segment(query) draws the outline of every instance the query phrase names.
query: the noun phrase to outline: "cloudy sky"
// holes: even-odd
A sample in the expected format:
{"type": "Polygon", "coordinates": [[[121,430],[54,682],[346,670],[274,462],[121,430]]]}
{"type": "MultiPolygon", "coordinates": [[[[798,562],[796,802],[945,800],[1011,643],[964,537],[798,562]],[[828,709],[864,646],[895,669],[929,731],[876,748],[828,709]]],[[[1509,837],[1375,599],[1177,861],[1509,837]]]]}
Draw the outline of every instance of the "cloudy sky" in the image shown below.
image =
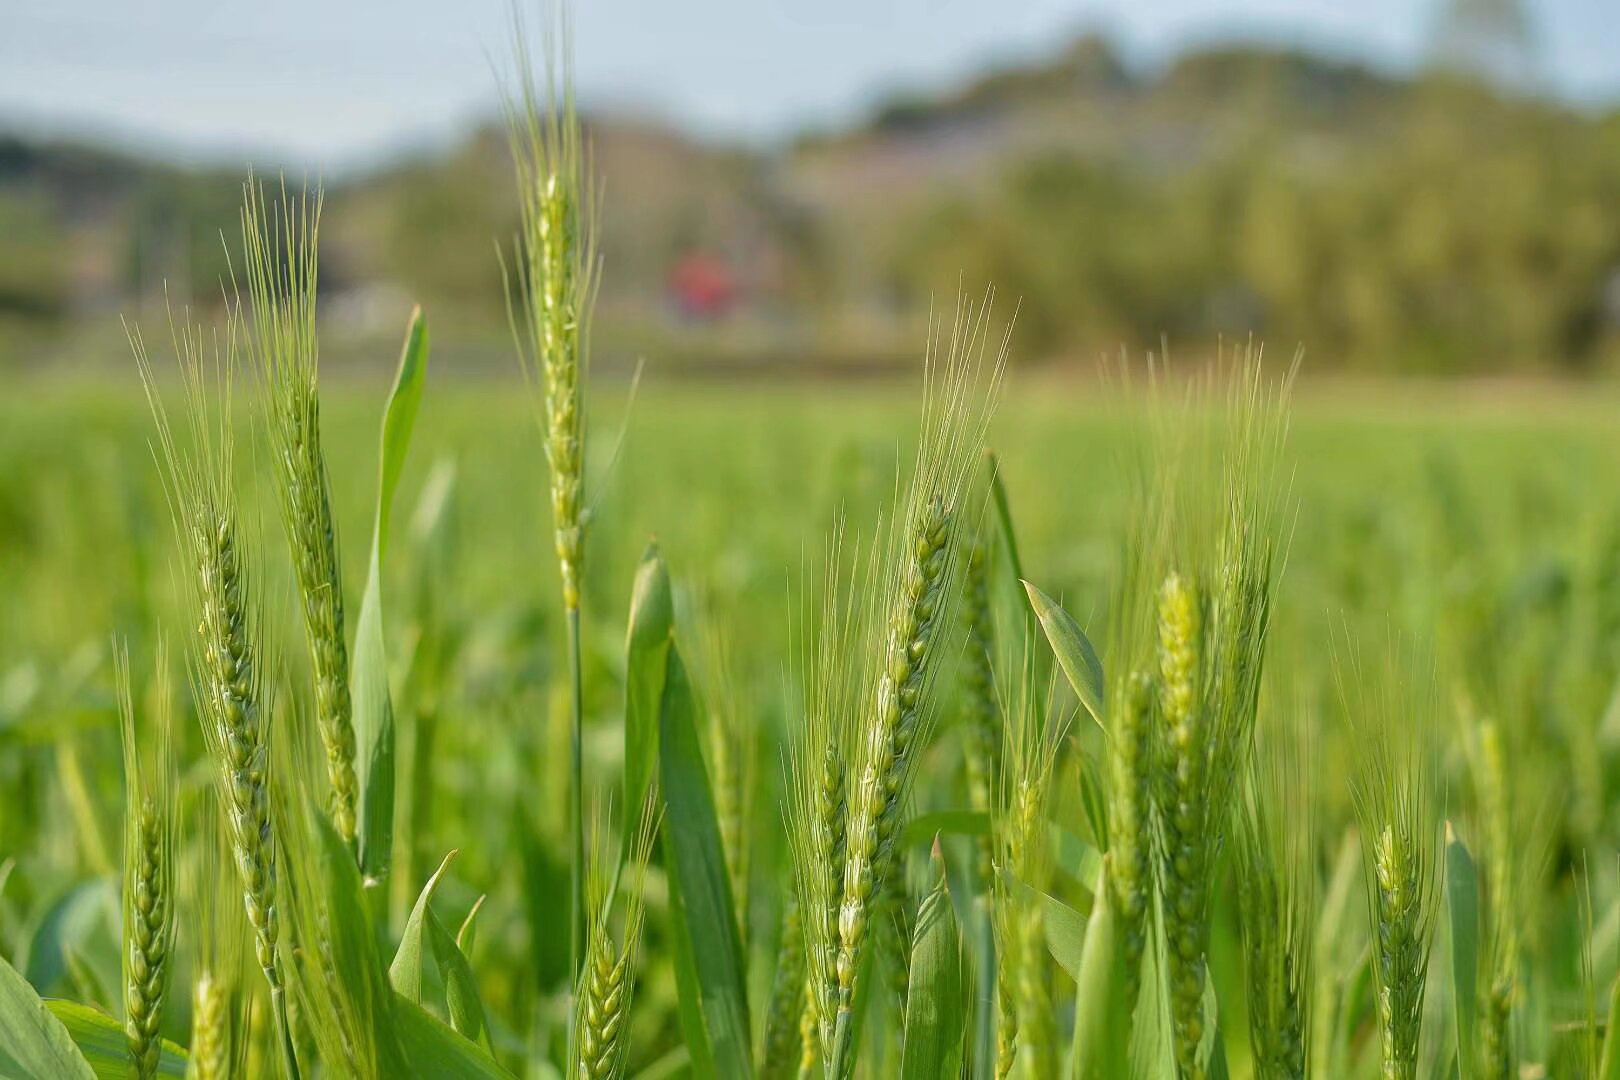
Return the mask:
{"type": "MultiPolygon", "coordinates": [[[[251,153],[328,171],[358,165],[401,148],[445,139],[494,108],[497,71],[508,71],[510,0],[27,0],[0,0],[0,124],[40,133],[96,134],[173,153],[228,160],[251,153]]],[[[848,119],[886,91],[941,86],[994,62],[1052,52],[1083,29],[1109,33],[1137,64],[1151,65],[1196,42],[1240,36],[1307,45],[1393,68],[1409,67],[1425,53],[1438,0],[1025,0],[576,0],[577,78],[587,101],[649,111],[713,137],[770,140],[802,127],[848,119]]],[[[1541,69],[1553,90],[1584,102],[1620,100],[1620,50],[1615,50],[1614,0],[1543,0],[1533,9],[1541,69]]],[[[537,21],[541,0],[521,0],[537,21]]]]}

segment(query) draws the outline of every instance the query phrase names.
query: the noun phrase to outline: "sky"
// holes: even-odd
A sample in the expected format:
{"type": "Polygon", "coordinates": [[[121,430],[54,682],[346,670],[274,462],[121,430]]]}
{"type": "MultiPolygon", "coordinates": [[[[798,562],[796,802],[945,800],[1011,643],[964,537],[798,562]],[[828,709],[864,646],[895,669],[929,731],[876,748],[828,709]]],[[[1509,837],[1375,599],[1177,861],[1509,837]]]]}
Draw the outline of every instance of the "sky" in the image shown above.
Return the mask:
{"type": "MultiPolygon", "coordinates": [[[[499,73],[510,73],[510,0],[0,0],[0,125],[48,135],[92,135],[166,154],[223,161],[270,157],[279,165],[331,172],[362,166],[402,150],[442,143],[496,110],[499,73]]],[[[576,78],[586,104],[649,112],[705,137],[765,142],[856,118],[887,92],[946,87],[992,64],[1051,54],[1083,31],[1102,30],[1137,64],[1149,68],[1198,43],[1239,37],[1310,47],[1397,70],[1415,65],[1425,53],[1438,0],[1028,0],[575,0],[576,78]]],[[[1553,91],[1582,102],[1620,101],[1620,50],[1614,49],[1617,0],[1540,0],[1532,11],[1544,81],[1553,91]]],[[[543,0],[518,0],[537,24],[543,0]]]]}

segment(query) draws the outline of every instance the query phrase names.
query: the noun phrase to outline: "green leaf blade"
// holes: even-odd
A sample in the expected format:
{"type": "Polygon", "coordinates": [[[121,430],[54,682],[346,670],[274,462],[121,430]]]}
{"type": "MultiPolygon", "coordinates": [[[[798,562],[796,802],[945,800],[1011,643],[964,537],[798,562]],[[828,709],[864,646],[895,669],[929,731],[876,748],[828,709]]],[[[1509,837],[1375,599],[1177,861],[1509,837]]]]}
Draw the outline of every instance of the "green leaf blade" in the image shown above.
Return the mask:
{"type": "Polygon", "coordinates": [[[1100,726],[1104,724],[1105,687],[1103,666],[1094,647],[1076,620],[1054,599],[1026,580],[1024,584],[1030,603],[1061,668],[1081,703],[1100,726]]]}
{"type": "Polygon", "coordinates": [[[1080,963],[1076,973],[1077,1001],[1073,1048],[1074,1075],[1080,1080],[1109,1080],[1130,1076],[1131,1002],[1127,1001],[1127,976],[1124,945],[1110,897],[1107,876],[1108,859],[1105,855],[1097,880],[1093,910],[1087,925],[1080,963]]]}
{"type": "Polygon", "coordinates": [[[627,813],[637,812],[643,805],[658,768],[659,716],[673,631],[673,603],[667,567],[655,542],[649,544],[643,555],[635,577],[629,613],[626,648],[626,698],[624,736],[623,805],[627,813]]]}
{"type": "Polygon", "coordinates": [[[936,841],[930,863],[935,883],[920,905],[913,941],[906,1004],[900,1080],[929,1080],[960,1075],[966,1026],[961,933],[947,885],[945,867],[940,847],[936,841]]]}
{"type": "Polygon", "coordinates": [[[428,354],[428,333],[420,307],[413,312],[394,383],[385,408],[380,438],[379,479],[368,575],[357,625],[351,692],[357,751],[357,775],[359,790],[358,859],[368,884],[385,880],[391,863],[395,789],[395,727],[388,683],[387,657],[382,618],[382,567],[385,561],[391,509],[421,399],[428,354]]]}
{"type": "Polygon", "coordinates": [[[431,912],[431,899],[457,852],[452,850],[445,857],[438,868],[423,887],[406,922],[396,953],[389,970],[390,981],[395,993],[417,1004],[422,1002],[423,942],[431,912]]]}
{"type": "Polygon", "coordinates": [[[43,1002],[33,988],[4,958],[0,956],[0,1076],[60,1078],[64,1080],[94,1080],[95,1074],[63,1024],[43,1002]]]}
{"type": "Polygon", "coordinates": [[[1479,939],[1479,902],[1476,867],[1468,850],[1448,821],[1446,828],[1445,859],[1445,890],[1450,928],[1450,963],[1458,1072],[1461,1080],[1473,1080],[1476,1073],[1478,1047],[1476,1043],[1479,939]]]}
{"type": "MultiPolygon", "coordinates": [[[[128,1040],[122,1025],[106,1014],[79,1003],[52,998],[44,1004],[63,1026],[88,1063],[97,1080],[127,1080],[129,1069],[128,1040]]],[[[187,1074],[188,1056],[185,1050],[168,1040],[161,1040],[157,1075],[180,1078],[187,1074]]]]}
{"type": "Polygon", "coordinates": [[[694,1062],[710,1055],[718,1075],[729,1078],[753,1075],[744,963],[711,788],[703,761],[697,721],[698,705],[678,648],[670,646],[660,712],[659,763],[666,818],[662,832],[674,890],[679,890],[681,917],[674,933],[687,939],[684,947],[695,983],[683,978],[680,992],[684,1000],[697,993],[699,1008],[682,1007],[689,1044],[702,1043],[708,1055],[694,1048],[694,1062]],[[701,1030],[690,1030],[694,1019],[701,1019],[701,1030]]]}
{"type": "Polygon", "coordinates": [[[430,909],[427,916],[430,942],[445,985],[446,1007],[452,1026],[458,1034],[488,1050],[490,1046],[485,1012],[473,970],[466,954],[430,909]]]}

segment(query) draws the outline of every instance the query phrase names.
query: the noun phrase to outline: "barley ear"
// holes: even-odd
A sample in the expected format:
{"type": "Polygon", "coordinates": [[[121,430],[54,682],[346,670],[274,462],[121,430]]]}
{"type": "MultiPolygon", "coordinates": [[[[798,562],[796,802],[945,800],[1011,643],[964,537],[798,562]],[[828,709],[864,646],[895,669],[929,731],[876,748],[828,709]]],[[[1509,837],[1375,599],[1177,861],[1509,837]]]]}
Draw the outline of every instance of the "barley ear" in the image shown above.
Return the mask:
{"type": "Polygon", "coordinates": [[[998,710],[1006,719],[1002,755],[1004,767],[991,820],[997,875],[992,920],[997,966],[997,1076],[1006,1077],[1022,1062],[1021,1076],[1048,1076],[1056,1069],[1057,1059],[1050,967],[1044,929],[1044,908],[1035,898],[1050,888],[1051,860],[1047,826],[1052,781],[1069,720],[1057,711],[1051,679],[1038,686],[1036,673],[1025,667],[1015,686],[1002,686],[998,710]]]}
{"type": "Polygon", "coordinates": [[[225,1080],[243,1073],[246,1044],[246,998],[242,977],[246,927],[235,904],[219,900],[229,896],[236,885],[231,869],[232,858],[219,797],[204,798],[197,830],[200,852],[188,881],[187,897],[196,946],[193,953],[192,1024],[187,1069],[189,1080],[225,1080]]]}
{"type": "Polygon", "coordinates": [[[788,788],[785,813],[794,896],[804,953],[805,989],[802,1015],[800,1076],[813,1071],[817,1060],[826,1060],[831,1048],[836,989],[837,914],[845,846],[847,753],[853,738],[853,718],[858,708],[858,687],[848,673],[856,652],[858,578],[846,560],[841,523],[830,536],[817,597],[802,617],[809,626],[808,637],[795,642],[793,654],[801,684],[802,708],[788,735],[788,788]]]}
{"type": "Polygon", "coordinates": [[[555,551],[561,572],[564,607],[571,612],[579,608],[584,541],[588,520],[584,502],[585,408],[585,371],[589,356],[589,332],[599,271],[597,240],[597,194],[589,154],[574,100],[567,16],[549,30],[544,86],[536,87],[522,26],[516,28],[519,93],[504,99],[509,142],[515,164],[521,215],[520,232],[514,257],[519,313],[508,311],[526,376],[540,382],[553,517],[555,551]]]}
{"type": "Polygon", "coordinates": [[[190,440],[183,446],[170,421],[138,330],[129,333],[156,423],[159,461],[184,558],[196,629],[189,655],[194,695],[226,816],[245,909],[254,936],[256,959],[268,984],[286,1073],[298,1075],[286,1020],[285,983],[277,954],[280,931],[277,885],[277,840],[272,821],[270,792],[269,715],[263,688],[259,600],[248,570],[250,564],[233,484],[230,382],[238,357],[238,315],[234,310],[223,339],[216,333],[210,342],[198,326],[171,325],[187,404],[183,419],[190,440]]]}
{"type": "MultiPolygon", "coordinates": [[[[629,887],[614,895],[609,892],[611,867],[599,861],[589,879],[589,919],[586,963],[576,990],[576,1014],[572,1039],[569,1074],[575,1080],[616,1080],[623,1075],[628,1052],[628,1018],[635,991],[645,909],[643,894],[646,868],[660,819],[652,792],[640,812],[630,849],[629,887]],[[622,927],[615,937],[610,906],[617,900],[622,900],[622,927]]],[[[598,852],[618,851],[618,847],[607,840],[599,818],[591,848],[598,852]]]]}
{"type": "Polygon", "coordinates": [[[356,737],[352,723],[344,606],[337,538],[320,426],[316,318],[318,240],[322,192],[290,198],[283,183],[279,205],[269,203],[262,187],[251,179],[245,184],[241,222],[252,331],[247,338],[262,385],[282,520],[292,557],[314,683],[315,717],[324,750],[333,824],[346,843],[355,843],[357,815],[356,737]]]}
{"type": "Polygon", "coordinates": [[[803,935],[796,892],[790,880],[785,890],[778,955],[766,1017],[760,1061],[760,1074],[768,1080],[780,1080],[795,1075],[801,1054],[801,1021],[804,1015],[806,978],[803,935]]]}
{"type": "Polygon", "coordinates": [[[988,297],[984,306],[961,305],[942,356],[930,341],[925,411],[916,464],[897,511],[886,555],[864,650],[876,662],[863,675],[864,694],[848,807],[842,887],[837,919],[836,1000],[833,1047],[828,1066],[832,1080],[841,1080],[853,1066],[853,1016],[856,982],[863,965],[874,910],[884,896],[894,865],[894,850],[917,761],[933,722],[932,685],[942,669],[960,594],[957,529],[977,525],[968,480],[983,448],[985,429],[999,386],[1006,341],[986,366],[988,297]]]}
{"type": "Polygon", "coordinates": [[[1427,743],[1426,713],[1421,694],[1393,692],[1400,679],[1393,671],[1386,677],[1386,699],[1360,713],[1362,747],[1354,778],[1353,793],[1360,830],[1374,940],[1372,953],[1383,1076],[1391,1080],[1413,1080],[1417,1075],[1425,986],[1440,893],[1440,817],[1436,810],[1429,768],[1433,750],[1427,743]]]}
{"type": "Polygon", "coordinates": [[[114,657],[120,707],[126,792],[123,891],[122,965],[125,1003],[125,1034],[132,1076],[146,1080],[156,1075],[160,1051],[160,1029],[173,966],[176,899],[175,837],[176,792],[171,740],[173,714],[163,648],[158,649],[154,690],[157,716],[154,745],[143,755],[138,736],[127,647],[117,644],[114,657]]]}
{"type": "Polygon", "coordinates": [[[1303,1080],[1310,1057],[1312,969],[1312,936],[1315,926],[1315,892],[1314,801],[1311,794],[1309,736],[1302,723],[1294,748],[1282,747],[1283,734],[1266,725],[1267,737],[1259,746],[1255,764],[1247,771],[1235,828],[1240,931],[1245,954],[1250,1032],[1257,1080],[1303,1080]]]}

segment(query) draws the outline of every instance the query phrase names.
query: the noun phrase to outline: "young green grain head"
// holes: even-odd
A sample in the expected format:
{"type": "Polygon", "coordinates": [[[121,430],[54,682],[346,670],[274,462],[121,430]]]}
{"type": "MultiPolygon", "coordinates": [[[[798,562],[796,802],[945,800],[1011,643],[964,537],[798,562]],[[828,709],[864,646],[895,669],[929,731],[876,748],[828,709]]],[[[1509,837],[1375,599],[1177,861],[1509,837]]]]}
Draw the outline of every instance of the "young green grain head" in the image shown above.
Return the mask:
{"type": "MultiPolygon", "coordinates": [[[[613,868],[605,863],[596,865],[590,878],[587,959],[576,993],[576,1010],[569,1073],[576,1080],[613,1080],[624,1075],[628,1049],[629,1016],[637,978],[645,908],[644,889],[646,868],[660,819],[651,797],[640,813],[634,840],[630,847],[630,875],[616,897],[609,890],[613,868]],[[611,906],[616,898],[622,910],[622,926],[615,938],[611,906]]],[[[593,851],[616,852],[619,846],[607,841],[599,822],[593,851]]]]}
{"type": "Polygon", "coordinates": [[[204,799],[199,812],[198,845],[200,856],[194,863],[187,890],[193,943],[192,1027],[187,1066],[189,1080],[226,1080],[241,1075],[245,1066],[247,997],[243,980],[246,927],[235,904],[218,901],[233,890],[232,856],[218,797],[204,799]]]}
{"type": "Polygon", "coordinates": [[[847,757],[855,739],[854,722],[859,706],[859,683],[848,674],[858,662],[859,587],[868,573],[847,561],[841,522],[834,530],[826,554],[815,614],[804,620],[809,626],[806,637],[794,648],[801,686],[801,716],[789,733],[788,784],[785,812],[798,923],[804,947],[805,995],[801,1024],[801,1072],[813,1070],[815,1061],[830,1052],[836,1008],[837,913],[845,846],[847,757]]]}
{"type": "MultiPolygon", "coordinates": [[[[1279,471],[1291,376],[1278,381],[1265,376],[1258,353],[1246,352],[1194,381],[1185,406],[1160,413],[1156,448],[1161,455],[1143,503],[1148,515],[1146,556],[1136,555],[1127,579],[1151,586],[1152,630],[1125,620],[1135,644],[1127,644],[1126,682],[1114,692],[1123,706],[1112,742],[1115,814],[1127,821],[1141,813],[1124,795],[1138,790],[1132,778],[1140,775],[1141,724],[1148,726],[1148,771],[1156,828],[1155,871],[1165,943],[1174,1054],[1180,1076],[1201,1080],[1206,1066],[1205,998],[1210,907],[1219,860],[1253,734],[1274,584],[1286,546],[1284,515],[1287,487],[1279,471]]],[[[1128,881],[1131,858],[1120,859],[1122,883],[1128,881]]],[[[1122,856],[1135,856],[1135,842],[1126,838],[1122,856]]],[[[1132,897],[1121,897],[1121,912],[1134,910],[1132,897]]]]}
{"type": "Polygon", "coordinates": [[[1304,1080],[1310,1052],[1313,935],[1315,930],[1316,860],[1309,732],[1284,730],[1279,722],[1261,725],[1264,733],[1237,808],[1235,854],[1240,924],[1246,964],[1250,1033],[1257,1080],[1304,1080]]]}
{"type": "Polygon", "coordinates": [[[803,1054],[806,976],[804,956],[804,937],[800,921],[797,892],[790,879],[784,892],[781,934],[766,1017],[759,1073],[768,1080],[776,1080],[796,1075],[803,1054]]]}
{"type": "Polygon", "coordinates": [[[160,1050],[160,1030],[173,967],[176,903],[176,785],[171,740],[173,714],[166,673],[166,659],[160,647],[156,660],[157,723],[140,734],[155,736],[144,753],[139,738],[127,650],[120,644],[115,653],[126,787],[123,892],[122,963],[125,1005],[125,1032],[131,1076],[146,1080],[156,1075],[160,1050]]]}
{"type": "Polygon", "coordinates": [[[862,654],[878,662],[855,680],[865,694],[851,766],[843,874],[837,920],[836,995],[830,1073],[837,1080],[853,1065],[853,1007],[874,911],[885,894],[910,783],[932,719],[930,689],[943,668],[959,595],[958,529],[976,529],[979,506],[970,490],[970,473],[980,459],[985,429],[999,385],[1006,340],[988,365],[987,301],[984,306],[959,305],[947,344],[930,341],[923,420],[915,466],[893,519],[873,598],[878,616],[866,619],[862,654]]]}
{"type": "Polygon", "coordinates": [[[286,1026],[285,983],[278,953],[281,928],[278,903],[277,839],[272,820],[268,708],[262,674],[260,604],[249,573],[251,562],[233,484],[230,378],[237,362],[239,314],[234,310],[225,335],[207,339],[200,328],[188,325],[172,327],[185,399],[183,444],[171,422],[138,329],[129,335],[157,426],[159,462],[181,545],[196,625],[190,657],[193,683],[205,740],[215,765],[245,909],[254,934],[256,958],[268,985],[288,1071],[294,1070],[286,1026]]]}
{"type": "Polygon", "coordinates": [[[1440,894],[1441,823],[1433,788],[1428,701],[1424,692],[1402,688],[1407,681],[1392,660],[1379,688],[1367,693],[1364,673],[1352,663],[1350,679],[1362,686],[1360,702],[1345,694],[1357,723],[1358,757],[1352,787],[1361,841],[1374,939],[1372,952],[1382,1073],[1386,1080],[1413,1080],[1417,1074],[1426,977],[1440,894]]]}
{"type": "Polygon", "coordinates": [[[1004,689],[998,711],[1007,717],[1002,756],[1006,767],[991,820],[997,872],[993,922],[997,967],[997,1034],[996,1076],[1007,1077],[1017,1069],[1021,1076],[1037,1078],[1053,1075],[1059,1055],[1042,908],[1038,895],[1050,889],[1051,856],[1047,822],[1053,774],[1068,727],[1067,717],[1058,714],[1050,682],[1037,688],[1033,673],[1026,672],[1015,687],[1004,689]]]}
{"type": "MultiPolygon", "coordinates": [[[[999,764],[1002,747],[1002,718],[996,693],[992,660],[996,644],[989,588],[989,547],[984,534],[989,530],[982,530],[968,542],[963,561],[961,615],[968,634],[961,669],[961,697],[964,755],[971,808],[985,814],[991,813],[999,780],[999,764]]],[[[978,846],[977,872],[981,886],[988,894],[993,877],[993,840],[987,835],[978,846]]]]}
{"type": "Polygon", "coordinates": [[[327,465],[322,447],[318,389],[318,348],[315,322],[318,238],[322,197],[319,191],[290,199],[283,184],[279,205],[269,204],[262,187],[250,179],[243,189],[242,232],[252,326],[248,340],[263,387],[281,515],[294,566],[314,682],[315,716],[324,750],[333,824],[347,843],[354,843],[357,817],[356,739],[352,723],[342,584],[327,465]]]}
{"type": "Polygon", "coordinates": [[[577,611],[587,515],[584,507],[585,381],[591,314],[598,276],[595,183],[574,99],[566,12],[548,40],[544,87],[536,87],[521,25],[515,33],[521,92],[505,101],[509,141],[516,167],[522,224],[514,259],[521,314],[508,312],[526,371],[541,385],[556,550],[566,610],[577,611]]]}

